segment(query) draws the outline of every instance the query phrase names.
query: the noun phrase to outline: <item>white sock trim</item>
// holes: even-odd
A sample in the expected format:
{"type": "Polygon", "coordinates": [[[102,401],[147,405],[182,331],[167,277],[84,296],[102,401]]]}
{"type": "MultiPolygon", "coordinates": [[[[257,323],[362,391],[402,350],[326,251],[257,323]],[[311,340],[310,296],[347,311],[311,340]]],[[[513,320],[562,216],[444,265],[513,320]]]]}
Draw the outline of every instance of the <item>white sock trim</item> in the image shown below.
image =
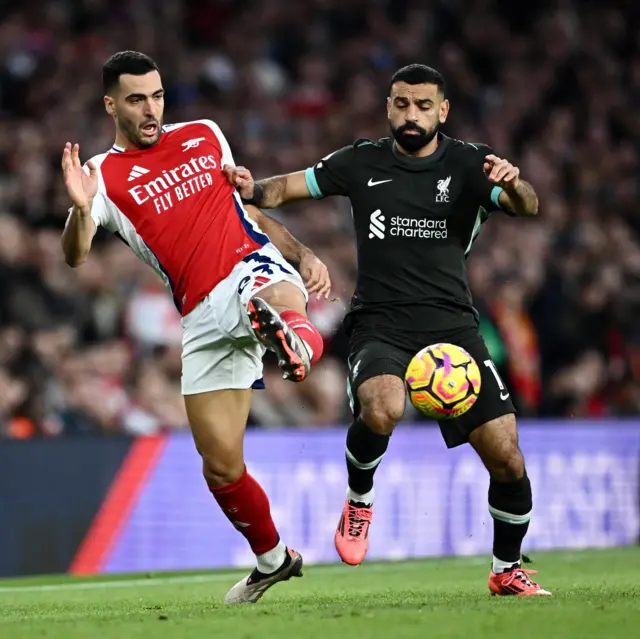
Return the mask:
{"type": "Polygon", "coordinates": [[[264,574],[269,574],[275,572],[281,567],[285,560],[286,554],[286,546],[282,540],[274,547],[274,548],[267,552],[256,556],[257,560],[257,567],[260,572],[264,574]]]}
{"type": "Polygon", "coordinates": [[[306,341],[301,338],[300,338],[308,353],[310,360],[312,360],[314,356],[314,353],[312,349],[306,341]]]}
{"type": "Polygon", "coordinates": [[[368,506],[372,505],[374,500],[375,492],[373,487],[368,493],[362,494],[357,493],[348,487],[347,489],[346,496],[349,501],[363,503],[368,506]]]}
{"type": "Polygon", "coordinates": [[[516,515],[508,513],[504,511],[499,510],[489,505],[489,511],[491,516],[495,519],[511,524],[517,525],[521,525],[529,522],[532,516],[532,510],[523,515],[516,515]]]}
{"type": "Polygon", "coordinates": [[[346,448],[346,456],[350,463],[358,469],[361,470],[371,470],[377,467],[381,462],[385,454],[384,453],[379,457],[368,463],[359,462],[349,450],[350,449],[346,448]]]}
{"type": "Polygon", "coordinates": [[[493,555],[492,568],[492,572],[495,574],[499,574],[504,572],[507,570],[511,569],[514,564],[520,565],[520,561],[513,562],[505,562],[494,556],[493,555]]]}

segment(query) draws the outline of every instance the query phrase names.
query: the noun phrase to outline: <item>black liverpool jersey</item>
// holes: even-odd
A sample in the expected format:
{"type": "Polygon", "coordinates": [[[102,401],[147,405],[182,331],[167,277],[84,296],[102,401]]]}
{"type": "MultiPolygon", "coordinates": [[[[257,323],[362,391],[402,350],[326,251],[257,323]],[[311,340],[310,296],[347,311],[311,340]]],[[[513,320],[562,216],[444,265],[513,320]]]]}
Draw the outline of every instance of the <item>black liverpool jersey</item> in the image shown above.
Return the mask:
{"type": "Polygon", "coordinates": [[[426,158],[409,157],[400,153],[390,137],[375,141],[362,139],[327,156],[306,171],[306,182],[314,199],[339,194],[350,198],[357,243],[358,278],[350,310],[345,320],[346,332],[371,333],[403,346],[423,333],[478,325],[477,313],[473,307],[466,274],[466,258],[481,227],[492,211],[500,209],[498,197],[502,189],[491,184],[483,172],[484,158],[493,151],[485,145],[465,143],[440,134],[437,151],[426,158]]]}

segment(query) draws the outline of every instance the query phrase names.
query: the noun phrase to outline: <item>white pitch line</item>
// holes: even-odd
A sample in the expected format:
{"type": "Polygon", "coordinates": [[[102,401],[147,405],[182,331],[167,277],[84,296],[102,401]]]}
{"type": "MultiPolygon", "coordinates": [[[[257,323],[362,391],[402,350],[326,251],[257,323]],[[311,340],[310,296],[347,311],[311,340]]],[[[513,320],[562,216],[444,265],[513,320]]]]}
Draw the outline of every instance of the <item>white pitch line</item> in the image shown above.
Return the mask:
{"type": "Polygon", "coordinates": [[[62,584],[53,584],[28,586],[0,587],[0,593],[46,592],[101,589],[116,588],[124,588],[146,586],[155,586],[169,584],[185,584],[213,582],[221,581],[232,578],[232,574],[217,573],[210,575],[194,575],[190,576],[140,579],[105,581],[91,581],[62,584]]]}
{"type": "MultiPolygon", "coordinates": [[[[102,581],[83,581],[71,583],[25,586],[0,587],[0,594],[6,594],[44,592],[123,588],[180,584],[213,583],[238,579],[242,573],[242,568],[227,572],[221,572],[208,575],[174,576],[141,579],[102,581]]],[[[400,564],[392,563],[376,563],[360,568],[366,572],[377,572],[392,571],[399,568],[403,570],[425,568],[425,563],[418,560],[400,564]]],[[[340,565],[311,565],[312,568],[320,573],[349,573],[355,569],[340,565]]],[[[487,559],[468,557],[454,559],[455,562],[463,562],[469,565],[476,565],[487,563],[487,559]]]]}

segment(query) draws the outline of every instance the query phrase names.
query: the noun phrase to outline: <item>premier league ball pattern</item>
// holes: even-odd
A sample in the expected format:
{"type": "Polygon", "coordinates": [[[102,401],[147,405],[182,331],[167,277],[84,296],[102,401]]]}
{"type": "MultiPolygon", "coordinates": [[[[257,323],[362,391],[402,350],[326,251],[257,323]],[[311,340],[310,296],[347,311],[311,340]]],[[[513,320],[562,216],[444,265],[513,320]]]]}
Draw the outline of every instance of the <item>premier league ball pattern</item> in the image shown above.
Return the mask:
{"type": "Polygon", "coordinates": [[[443,420],[458,417],[470,409],[476,401],[481,388],[481,376],[476,362],[465,350],[455,345],[443,343],[428,346],[415,355],[407,369],[405,377],[405,384],[408,395],[413,406],[434,420],[443,420]]]}

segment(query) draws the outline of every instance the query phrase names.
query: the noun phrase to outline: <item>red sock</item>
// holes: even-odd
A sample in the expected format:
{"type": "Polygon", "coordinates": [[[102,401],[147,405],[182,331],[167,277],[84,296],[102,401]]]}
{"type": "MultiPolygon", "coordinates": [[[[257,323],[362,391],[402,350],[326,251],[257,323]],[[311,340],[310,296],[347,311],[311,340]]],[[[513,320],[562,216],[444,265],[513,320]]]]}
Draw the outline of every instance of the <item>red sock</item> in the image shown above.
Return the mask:
{"type": "Polygon", "coordinates": [[[312,352],[311,364],[315,364],[321,358],[323,351],[323,339],[317,328],[303,315],[293,310],[286,310],[280,313],[281,318],[286,322],[289,328],[293,329],[308,346],[312,352]]]}
{"type": "Polygon", "coordinates": [[[241,477],[233,483],[219,488],[209,487],[213,495],[223,512],[240,533],[247,539],[253,552],[257,555],[265,553],[273,549],[279,542],[279,536],[271,516],[269,503],[266,493],[254,478],[247,473],[246,467],[241,477]]]}

